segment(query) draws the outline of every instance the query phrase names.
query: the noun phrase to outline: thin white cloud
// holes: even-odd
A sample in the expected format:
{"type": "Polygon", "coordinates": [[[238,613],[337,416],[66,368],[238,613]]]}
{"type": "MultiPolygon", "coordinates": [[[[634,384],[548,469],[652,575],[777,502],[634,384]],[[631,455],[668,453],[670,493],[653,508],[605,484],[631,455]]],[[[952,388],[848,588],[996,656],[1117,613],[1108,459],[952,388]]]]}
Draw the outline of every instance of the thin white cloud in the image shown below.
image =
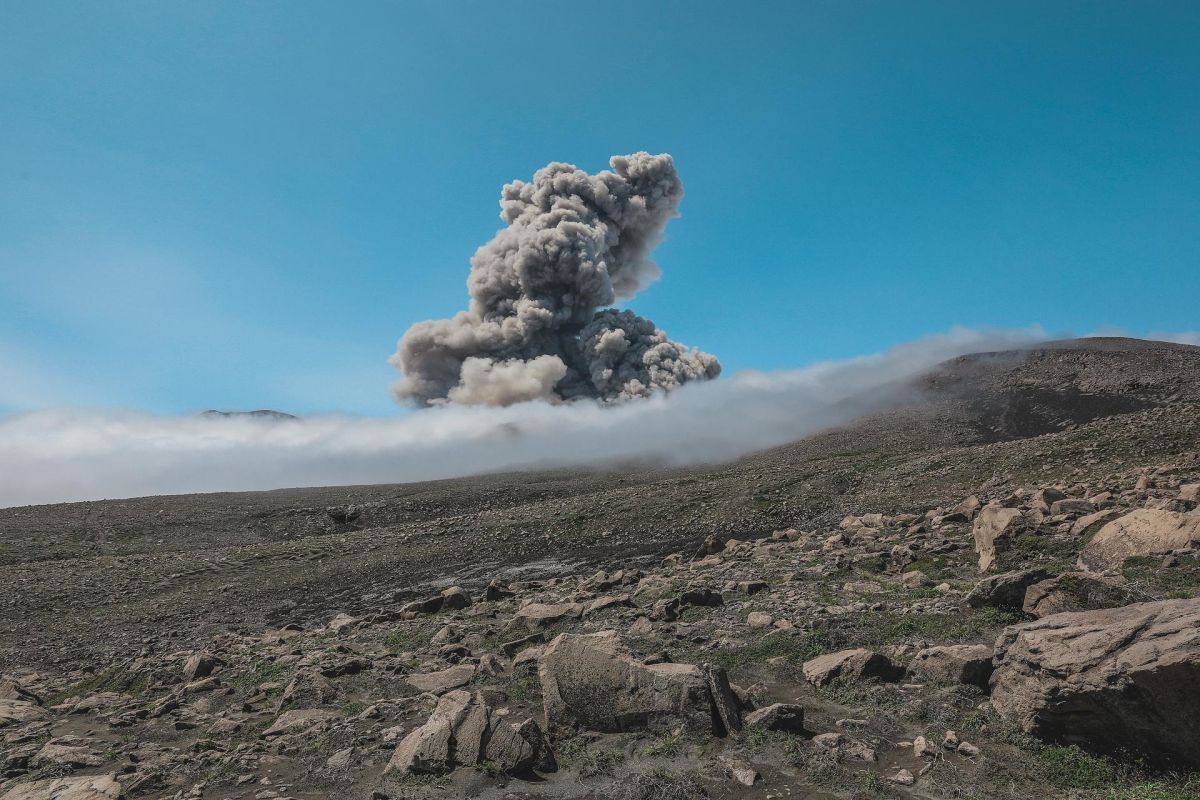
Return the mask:
{"type": "Polygon", "coordinates": [[[587,402],[557,405],[534,402],[504,408],[456,407],[430,409],[390,418],[322,416],[275,423],[243,418],[162,417],[133,411],[47,410],[0,419],[0,506],[174,493],[425,480],[520,467],[598,463],[622,459],[653,458],[677,464],[725,459],[795,439],[905,398],[894,385],[958,354],[1016,348],[1045,338],[1040,328],[1012,331],[955,330],[902,345],[881,354],[787,371],[741,373],[720,381],[689,386],[644,401],[608,406],[587,402]]]}
{"type": "Polygon", "coordinates": [[[1200,331],[1191,331],[1187,332],[1151,332],[1147,338],[1156,340],[1200,346],[1200,331]]]}

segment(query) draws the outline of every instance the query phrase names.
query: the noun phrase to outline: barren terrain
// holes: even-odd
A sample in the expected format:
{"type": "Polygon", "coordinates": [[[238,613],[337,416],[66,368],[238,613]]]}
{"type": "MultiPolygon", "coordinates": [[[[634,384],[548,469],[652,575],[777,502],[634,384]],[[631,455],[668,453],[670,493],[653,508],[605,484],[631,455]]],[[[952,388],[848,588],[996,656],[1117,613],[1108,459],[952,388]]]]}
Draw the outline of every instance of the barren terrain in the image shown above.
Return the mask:
{"type": "MultiPolygon", "coordinates": [[[[1195,517],[1189,486],[1200,483],[1200,348],[1120,338],[1054,343],[1029,352],[972,355],[945,364],[918,382],[922,401],[730,463],[671,469],[642,464],[492,475],[427,483],[148,498],[0,509],[0,798],[57,797],[52,781],[64,779],[71,798],[729,797],[1200,798],[1186,726],[1179,751],[1153,738],[1170,716],[1144,723],[1097,700],[1077,713],[1111,714],[1130,733],[1115,746],[1093,735],[1065,736],[1050,711],[1030,711],[1033,679],[994,647],[1004,630],[1052,616],[1037,609],[1094,614],[1136,604],[1187,603],[1200,595],[1200,565],[1189,543],[1136,554],[1110,568],[1081,572],[1075,561],[1103,525],[1139,509],[1195,517]],[[640,694],[627,701],[651,705],[612,722],[597,711],[623,690],[600,682],[593,717],[576,707],[554,671],[558,657],[565,675],[590,674],[598,659],[661,676],[662,664],[703,665],[712,707],[640,694]],[[982,578],[1025,570],[1041,580],[1084,574],[1043,589],[1049,599],[967,602],[982,578]],[[451,724],[448,750],[406,759],[405,747],[433,747],[432,719],[473,709],[489,721],[468,758],[465,734],[451,724]],[[961,645],[985,646],[989,684],[939,664],[959,658],[925,650],[961,645]],[[811,661],[860,648],[891,664],[859,670],[848,662],[827,679],[811,661]],[[617,654],[555,655],[579,634],[616,632],[617,654]],[[527,718],[537,730],[496,756],[482,752],[527,718]],[[804,708],[800,723],[755,714],[776,702],[804,708]],[[1067,591],[1094,572],[1120,586],[1067,591]],[[86,776],[110,776],[117,789],[66,784],[86,776]],[[983,573],[979,560],[995,532],[995,564],[983,573]]],[[[1180,644],[1186,679],[1200,678],[1200,642],[1180,644]]],[[[1155,713],[1153,692],[1138,703],[1155,713]]]]}

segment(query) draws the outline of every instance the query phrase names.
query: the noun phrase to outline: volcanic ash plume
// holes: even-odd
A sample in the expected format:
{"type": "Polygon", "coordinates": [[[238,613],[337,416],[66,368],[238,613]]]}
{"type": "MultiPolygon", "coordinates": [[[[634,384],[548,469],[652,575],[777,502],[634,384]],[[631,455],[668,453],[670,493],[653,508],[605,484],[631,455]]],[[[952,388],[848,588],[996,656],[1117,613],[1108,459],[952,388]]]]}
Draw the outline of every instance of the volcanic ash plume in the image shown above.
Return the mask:
{"type": "Polygon", "coordinates": [[[590,175],[569,164],[553,163],[536,172],[531,183],[516,181],[502,188],[500,218],[508,225],[474,255],[468,280],[470,307],[452,318],[417,323],[407,331],[391,361],[405,376],[393,389],[398,399],[423,405],[456,404],[506,405],[536,399],[555,401],[588,398],[611,400],[644,397],[691,381],[715,378],[721,370],[716,357],[671,341],[654,323],[633,313],[607,308],[619,299],[628,299],[661,274],[649,256],[684,193],[671,156],[640,153],[610,159],[612,170],[590,175]]]}

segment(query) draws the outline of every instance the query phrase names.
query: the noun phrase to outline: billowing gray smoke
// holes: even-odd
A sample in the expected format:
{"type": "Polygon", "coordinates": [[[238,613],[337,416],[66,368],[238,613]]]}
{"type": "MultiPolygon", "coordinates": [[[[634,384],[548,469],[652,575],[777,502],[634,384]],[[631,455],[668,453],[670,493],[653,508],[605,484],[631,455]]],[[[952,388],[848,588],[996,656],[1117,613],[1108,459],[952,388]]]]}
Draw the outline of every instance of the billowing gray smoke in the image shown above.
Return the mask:
{"type": "Polygon", "coordinates": [[[643,397],[693,381],[715,378],[721,370],[716,357],[671,341],[654,323],[631,312],[606,308],[619,299],[627,299],[661,274],[649,256],[684,193],[671,156],[640,153],[610,159],[612,170],[590,175],[569,164],[553,163],[536,172],[531,183],[516,181],[503,187],[500,204],[505,227],[473,256],[468,284],[471,307],[452,318],[420,322],[408,329],[391,361],[405,376],[393,389],[398,399],[423,405],[456,404],[508,405],[526,400],[619,399],[643,397]]]}

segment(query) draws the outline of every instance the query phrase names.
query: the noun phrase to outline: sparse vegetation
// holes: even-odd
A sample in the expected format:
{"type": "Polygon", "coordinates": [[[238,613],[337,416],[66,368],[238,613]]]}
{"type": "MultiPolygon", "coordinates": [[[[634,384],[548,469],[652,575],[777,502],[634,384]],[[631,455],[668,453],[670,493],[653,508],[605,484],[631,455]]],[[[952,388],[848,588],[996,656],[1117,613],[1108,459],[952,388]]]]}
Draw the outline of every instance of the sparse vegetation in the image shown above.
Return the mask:
{"type": "Polygon", "coordinates": [[[652,758],[660,757],[673,758],[685,752],[687,740],[683,733],[672,733],[662,735],[646,744],[641,751],[644,756],[652,758]]]}
{"type": "Polygon", "coordinates": [[[236,673],[227,679],[229,684],[240,692],[247,693],[254,693],[262,684],[282,682],[292,669],[286,663],[264,659],[259,659],[252,663],[248,670],[236,673]]]}
{"type": "Polygon", "coordinates": [[[967,614],[897,614],[893,612],[868,612],[840,615],[822,623],[818,631],[829,650],[859,647],[875,648],[921,640],[944,643],[970,642],[988,638],[1004,627],[1027,618],[1023,614],[989,607],[967,614]]]}
{"type": "Polygon", "coordinates": [[[120,667],[114,667],[96,673],[64,688],[48,694],[43,700],[46,705],[53,706],[72,698],[81,698],[97,692],[119,692],[139,696],[149,688],[150,680],[146,674],[136,671],[129,671],[120,667]]]}
{"type": "Polygon", "coordinates": [[[819,690],[822,696],[832,702],[875,716],[885,716],[894,714],[904,707],[909,701],[902,691],[893,685],[878,683],[871,681],[858,681],[839,678],[819,690]]]}
{"type": "Polygon", "coordinates": [[[711,796],[708,791],[693,775],[663,770],[656,770],[633,775],[623,781],[606,795],[608,800],[702,800],[711,796]]]}
{"type": "Polygon", "coordinates": [[[618,748],[589,747],[587,741],[581,736],[556,742],[555,753],[561,767],[575,771],[582,778],[590,778],[602,775],[611,776],[618,765],[625,760],[625,753],[618,748]]]}
{"type": "Polygon", "coordinates": [[[522,672],[512,676],[508,683],[506,692],[511,701],[518,703],[528,703],[540,693],[540,686],[536,673],[528,672],[522,672]]]}
{"type": "Polygon", "coordinates": [[[751,666],[766,667],[769,662],[778,659],[780,668],[795,670],[805,661],[829,651],[829,647],[825,645],[821,632],[806,632],[795,635],[776,632],[756,635],[753,640],[742,646],[690,652],[680,655],[685,660],[710,663],[722,667],[732,673],[751,666]]]}
{"type": "Polygon", "coordinates": [[[1141,588],[1150,595],[1167,599],[1184,599],[1195,597],[1200,589],[1200,556],[1194,554],[1178,556],[1177,563],[1168,569],[1163,569],[1163,558],[1146,556],[1131,558],[1126,561],[1123,572],[1125,577],[1135,586],[1141,588]]]}

